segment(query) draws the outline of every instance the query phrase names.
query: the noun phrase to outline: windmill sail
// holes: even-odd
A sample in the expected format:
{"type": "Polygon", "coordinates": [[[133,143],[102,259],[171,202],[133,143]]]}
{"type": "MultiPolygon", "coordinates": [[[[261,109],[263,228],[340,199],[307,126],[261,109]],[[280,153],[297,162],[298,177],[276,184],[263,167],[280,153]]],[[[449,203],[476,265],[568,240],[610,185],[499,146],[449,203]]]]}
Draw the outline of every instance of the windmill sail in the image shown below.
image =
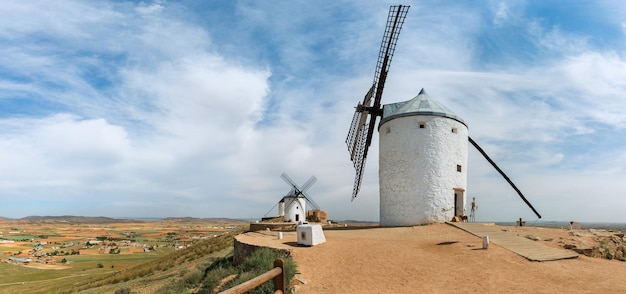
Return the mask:
{"type": "Polygon", "coordinates": [[[363,102],[358,104],[346,139],[348,150],[356,172],[352,196],[353,201],[359,192],[368,151],[372,138],[377,119],[381,114],[381,100],[387,75],[401,29],[407,14],[410,6],[399,5],[390,7],[386,27],[381,44],[372,86],[364,97],[363,102]]]}
{"type": "Polygon", "coordinates": [[[311,176],[300,188],[286,173],[282,173],[281,178],[288,184],[292,187],[291,193],[294,197],[293,202],[297,197],[301,196],[308,202],[316,209],[318,210],[321,208],[317,204],[307,192],[307,191],[317,180],[316,176],[311,176]]]}

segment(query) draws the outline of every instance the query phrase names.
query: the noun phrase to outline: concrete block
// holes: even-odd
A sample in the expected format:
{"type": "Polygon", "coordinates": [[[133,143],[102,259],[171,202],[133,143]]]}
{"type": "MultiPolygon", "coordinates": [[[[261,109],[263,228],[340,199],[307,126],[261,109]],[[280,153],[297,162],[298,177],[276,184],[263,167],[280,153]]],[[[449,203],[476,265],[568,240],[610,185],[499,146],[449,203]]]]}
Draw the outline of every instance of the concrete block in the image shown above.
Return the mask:
{"type": "Polygon", "coordinates": [[[326,241],[321,225],[315,224],[305,224],[297,226],[296,230],[297,236],[297,245],[314,246],[326,242],[326,241]]]}

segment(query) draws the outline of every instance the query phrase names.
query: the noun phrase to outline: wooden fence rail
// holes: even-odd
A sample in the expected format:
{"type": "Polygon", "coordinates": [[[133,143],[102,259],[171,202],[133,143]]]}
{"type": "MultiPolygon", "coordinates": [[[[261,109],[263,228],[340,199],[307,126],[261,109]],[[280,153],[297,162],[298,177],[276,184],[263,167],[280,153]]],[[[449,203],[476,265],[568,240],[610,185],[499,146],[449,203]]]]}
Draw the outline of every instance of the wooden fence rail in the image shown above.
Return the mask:
{"type": "Polygon", "coordinates": [[[242,294],[260,286],[266,282],[273,279],[275,294],[282,294],[286,293],[286,289],[285,264],[282,259],[276,259],[274,262],[274,268],[267,272],[250,280],[239,285],[219,293],[222,294],[242,294]]]}

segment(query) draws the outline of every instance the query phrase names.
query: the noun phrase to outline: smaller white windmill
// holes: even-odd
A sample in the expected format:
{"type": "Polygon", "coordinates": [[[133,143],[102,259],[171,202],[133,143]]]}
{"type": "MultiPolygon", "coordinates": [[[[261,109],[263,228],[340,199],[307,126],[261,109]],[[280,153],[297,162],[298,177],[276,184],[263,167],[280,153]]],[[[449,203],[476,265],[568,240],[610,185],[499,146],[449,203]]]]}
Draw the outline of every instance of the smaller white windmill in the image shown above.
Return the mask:
{"type": "Polygon", "coordinates": [[[289,222],[295,222],[297,223],[306,219],[306,204],[307,202],[315,209],[319,210],[319,207],[306,191],[317,181],[317,177],[311,176],[300,188],[286,173],[282,173],[281,177],[285,182],[291,186],[291,189],[286,196],[281,199],[278,204],[278,208],[279,216],[283,218],[284,221],[289,222]]]}

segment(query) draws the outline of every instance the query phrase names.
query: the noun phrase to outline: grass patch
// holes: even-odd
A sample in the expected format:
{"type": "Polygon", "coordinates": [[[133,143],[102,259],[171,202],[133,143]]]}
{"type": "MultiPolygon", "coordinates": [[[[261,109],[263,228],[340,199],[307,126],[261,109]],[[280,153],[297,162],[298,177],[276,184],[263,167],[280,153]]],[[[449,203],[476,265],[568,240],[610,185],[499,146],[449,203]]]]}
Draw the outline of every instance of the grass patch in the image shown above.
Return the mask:
{"type": "MultiPolygon", "coordinates": [[[[287,294],[292,292],[289,282],[295,274],[296,270],[295,262],[290,258],[286,258],[280,253],[274,250],[267,248],[263,248],[256,251],[246,258],[242,264],[237,267],[232,267],[232,260],[217,260],[208,270],[204,281],[200,293],[212,293],[216,290],[223,290],[228,289],[250,280],[274,268],[274,260],[281,257],[285,262],[285,270],[287,286],[287,294]],[[220,289],[216,289],[220,281],[234,273],[238,275],[235,278],[224,285],[220,289]]],[[[248,292],[253,294],[266,293],[274,293],[273,283],[271,280],[248,292]]]]}
{"type": "Polygon", "coordinates": [[[203,294],[204,293],[211,293],[215,292],[215,290],[225,278],[238,273],[237,269],[233,265],[232,255],[222,258],[216,259],[210,266],[206,268],[205,272],[205,276],[200,287],[203,294]]]}
{"type": "Polygon", "coordinates": [[[17,241],[28,242],[31,240],[35,239],[39,239],[38,236],[28,235],[6,235],[0,238],[1,239],[17,241]]]}
{"type": "MultiPolygon", "coordinates": [[[[239,266],[235,267],[232,262],[232,254],[222,258],[216,258],[210,265],[198,266],[191,270],[186,271],[169,283],[157,290],[155,294],[180,293],[192,293],[205,294],[228,289],[254,278],[274,268],[273,264],[275,259],[282,258],[285,262],[286,282],[290,281],[296,273],[296,266],[291,258],[286,258],[276,251],[267,248],[263,248],[256,251],[251,255],[239,266]],[[234,275],[234,278],[229,280],[224,284],[221,284],[226,278],[234,275]]],[[[253,294],[266,293],[274,293],[273,283],[271,280],[258,287],[248,292],[253,294]]],[[[287,293],[291,293],[291,289],[287,289],[287,293]]]]}

